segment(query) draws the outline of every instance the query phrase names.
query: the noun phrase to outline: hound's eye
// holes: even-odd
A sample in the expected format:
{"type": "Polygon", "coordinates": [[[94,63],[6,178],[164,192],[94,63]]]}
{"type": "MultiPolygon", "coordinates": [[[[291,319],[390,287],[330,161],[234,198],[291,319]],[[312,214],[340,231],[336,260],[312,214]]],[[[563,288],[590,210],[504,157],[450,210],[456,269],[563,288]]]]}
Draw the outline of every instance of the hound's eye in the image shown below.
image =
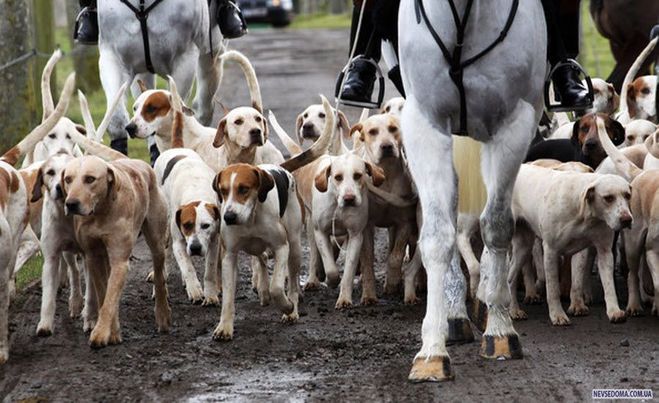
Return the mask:
{"type": "Polygon", "coordinates": [[[391,133],[394,133],[398,131],[398,128],[395,126],[392,125],[388,127],[388,131],[391,133]]]}
{"type": "Polygon", "coordinates": [[[374,136],[378,135],[379,132],[378,129],[372,129],[368,131],[369,135],[374,136]]]}
{"type": "Polygon", "coordinates": [[[234,121],[234,124],[237,125],[242,125],[244,123],[243,119],[238,119],[234,121]]]}
{"type": "Polygon", "coordinates": [[[138,105],[134,105],[133,107],[133,111],[136,112],[138,108],[138,105]]]}
{"type": "Polygon", "coordinates": [[[623,197],[627,200],[630,200],[631,196],[631,194],[629,193],[625,193],[623,197]]]}
{"type": "Polygon", "coordinates": [[[606,203],[611,203],[615,200],[615,196],[611,195],[606,195],[608,196],[604,196],[603,198],[606,203]]]}
{"type": "Polygon", "coordinates": [[[155,107],[154,107],[151,105],[147,105],[145,108],[145,112],[150,114],[155,112],[155,107]]]}
{"type": "Polygon", "coordinates": [[[64,180],[66,184],[70,184],[72,181],[73,180],[72,177],[68,176],[67,175],[64,179],[64,180]]]}
{"type": "Polygon", "coordinates": [[[202,224],[201,224],[200,228],[203,230],[205,230],[209,228],[210,226],[210,224],[206,223],[202,224]]]}
{"type": "Polygon", "coordinates": [[[324,119],[326,118],[326,114],[324,113],[319,113],[319,118],[324,119]]]}
{"type": "Polygon", "coordinates": [[[189,231],[193,230],[194,228],[194,223],[187,222],[189,223],[184,223],[183,226],[184,230],[189,231]]]}
{"type": "Polygon", "coordinates": [[[635,137],[631,135],[629,135],[628,137],[627,135],[627,140],[629,141],[633,141],[635,137]]]}
{"type": "Polygon", "coordinates": [[[67,140],[70,140],[71,138],[69,134],[67,134],[66,137],[67,140]]]}
{"type": "Polygon", "coordinates": [[[585,133],[587,133],[589,130],[590,129],[589,126],[583,125],[585,126],[582,126],[580,130],[585,133]]]}
{"type": "Polygon", "coordinates": [[[84,181],[86,184],[90,184],[94,182],[96,179],[95,177],[89,176],[85,176],[84,181]]]}
{"type": "Polygon", "coordinates": [[[643,88],[641,92],[646,95],[650,94],[651,91],[649,87],[644,87],[646,88],[643,88]]]}
{"type": "Polygon", "coordinates": [[[241,185],[241,186],[238,187],[238,194],[243,195],[247,194],[249,192],[249,188],[241,185]]]}
{"type": "Polygon", "coordinates": [[[55,175],[55,171],[52,169],[51,169],[47,171],[46,174],[46,175],[50,176],[54,176],[55,175]]]}
{"type": "Polygon", "coordinates": [[[307,119],[308,117],[308,113],[305,113],[303,116],[304,119],[307,119]]]}
{"type": "Polygon", "coordinates": [[[343,175],[339,174],[337,174],[336,176],[335,174],[335,179],[337,182],[341,182],[343,179],[343,175]]]}
{"type": "Polygon", "coordinates": [[[598,95],[600,94],[600,90],[598,89],[593,89],[593,91],[594,95],[598,95]]]}
{"type": "Polygon", "coordinates": [[[262,120],[260,116],[256,116],[255,121],[260,123],[262,120]]]}
{"type": "Polygon", "coordinates": [[[385,109],[385,112],[389,113],[391,109],[390,105],[389,107],[388,105],[385,109]]]}
{"type": "Polygon", "coordinates": [[[48,136],[49,138],[54,139],[56,138],[56,134],[54,133],[50,133],[48,136]]]}
{"type": "Polygon", "coordinates": [[[645,141],[649,136],[650,135],[643,135],[643,140],[645,141]]]}
{"type": "Polygon", "coordinates": [[[355,181],[359,181],[362,177],[363,175],[360,173],[355,173],[353,176],[353,177],[355,181]]]}

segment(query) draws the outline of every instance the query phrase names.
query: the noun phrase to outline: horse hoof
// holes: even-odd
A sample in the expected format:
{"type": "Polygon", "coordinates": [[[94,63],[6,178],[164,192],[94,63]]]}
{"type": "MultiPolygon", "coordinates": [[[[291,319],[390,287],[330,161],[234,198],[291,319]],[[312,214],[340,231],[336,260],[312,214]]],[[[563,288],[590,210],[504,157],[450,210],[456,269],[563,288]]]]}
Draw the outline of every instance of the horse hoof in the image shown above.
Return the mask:
{"type": "Polygon", "coordinates": [[[450,359],[448,356],[432,356],[430,357],[419,357],[415,358],[408,380],[415,383],[422,382],[441,382],[455,379],[451,368],[450,359]]]}
{"type": "Polygon", "coordinates": [[[481,332],[485,331],[487,323],[487,319],[488,313],[486,304],[476,297],[473,301],[472,306],[470,312],[470,318],[472,322],[481,332]]]}
{"type": "Polygon", "coordinates": [[[484,358],[502,360],[515,359],[519,359],[523,358],[522,348],[517,335],[498,336],[484,335],[482,339],[481,351],[480,355],[484,358]]]}
{"type": "Polygon", "coordinates": [[[464,344],[469,343],[474,341],[474,336],[468,319],[464,318],[454,318],[448,320],[448,337],[446,343],[447,345],[460,344],[464,344]]]}

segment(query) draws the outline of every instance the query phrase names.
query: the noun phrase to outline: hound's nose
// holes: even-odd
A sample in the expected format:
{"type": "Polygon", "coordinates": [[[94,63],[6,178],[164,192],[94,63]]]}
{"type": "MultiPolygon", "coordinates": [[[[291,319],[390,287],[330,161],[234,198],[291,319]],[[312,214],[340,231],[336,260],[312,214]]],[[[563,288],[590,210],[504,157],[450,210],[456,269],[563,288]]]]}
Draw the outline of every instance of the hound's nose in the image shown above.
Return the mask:
{"type": "Polygon", "coordinates": [[[227,225],[235,225],[237,221],[237,214],[231,211],[227,211],[224,215],[224,220],[227,225]]]}
{"type": "Polygon", "coordinates": [[[626,215],[620,218],[620,224],[622,228],[631,228],[633,220],[631,216],[627,215],[626,215]]]}
{"type": "Polygon", "coordinates": [[[262,133],[261,129],[255,128],[249,131],[251,142],[255,144],[262,144],[262,137],[261,133],[262,133]]]}
{"type": "Polygon", "coordinates": [[[382,144],[381,147],[382,155],[385,157],[394,155],[394,148],[393,144],[385,143],[386,144],[382,144]]]}
{"type": "Polygon", "coordinates": [[[201,244],[197,242],[193,242],[190,246],[190,254],[193,256],[201,256],[202,254],[202,246],[201,244]]]}
{"type": "Polygon", "coordinates": [[[77,200],[73,199],[74,200],[67,201],[65,204],[68,214],[77,214],[79,210],[80,204],[81,203],[77,200]]]}
{"type": "Polygon", "coordinates": [[[129,123],[125,128],[126,131],[131,138],[135,138],[135,137],[137,133],[137,125],[134,123],[129,123]]]}
{"type": "Polygon", "coordinates": [[[344,205],[349,206],[354,206],[356,202],[356,196],[352,194],[347,194],[343,196],[344,201],[344,205]]]}

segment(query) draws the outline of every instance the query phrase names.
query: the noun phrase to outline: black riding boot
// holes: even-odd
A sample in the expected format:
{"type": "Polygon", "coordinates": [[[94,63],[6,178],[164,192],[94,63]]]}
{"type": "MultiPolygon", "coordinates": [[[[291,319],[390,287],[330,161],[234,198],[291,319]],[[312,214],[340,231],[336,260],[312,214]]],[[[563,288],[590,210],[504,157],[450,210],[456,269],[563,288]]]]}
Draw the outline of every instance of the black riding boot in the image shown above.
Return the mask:
{"type": "Polygon", "coordinates": [[[98,43],[99,34],[98,23],[98,19],[96,5],[96,1],[81,0],[80,4],[82,8],[76,19],[74,31],[74,40],[81,44],[94,45],[98,43]]]}
{"type": "Polygon", "coordinates": [[[119,138],[111,140],[110,144],[111,148],[125,155],[128,155],[128,140],[125,136],[124,138],[119,138]]]}
{"type": "Polygon", "coordinates": [[[589,95],[588,89],[583,84],[579,76],[580,70],[572,64],[561,64],[555,71],[551,78],[554,85],[555,101],[560,102],[562,109],[578,111],[592,107],[592,100],[589,95]]]}
{"type": "Polygon", "coordinates": [[[362,59],[360,60],[356,60],[348,70],[346,74],[345,82],[341,95],[341,99],[343,100],[361,103],[370,103],[376,78],[376,68],[371,62],[362,59]]]}
{"type": "Polygon", "coordinates": [[[247,25],[239,7],[232,1],[225,0],[219,0],[218,3],[216,17],[220,30],[224,38],[229,39],[233,39],[241,37],[247,32],[247,25]]]}

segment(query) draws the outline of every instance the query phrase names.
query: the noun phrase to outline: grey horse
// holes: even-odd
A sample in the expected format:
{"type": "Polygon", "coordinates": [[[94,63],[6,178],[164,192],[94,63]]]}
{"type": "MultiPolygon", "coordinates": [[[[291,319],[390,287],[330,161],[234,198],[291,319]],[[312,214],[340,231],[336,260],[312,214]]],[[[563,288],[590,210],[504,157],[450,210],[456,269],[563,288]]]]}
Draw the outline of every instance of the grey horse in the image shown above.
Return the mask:
{"type": "MultiPolygon", "coordinates": [[[[485,249],[481,264],[481,278],[477,298],[487,304],[487,326],[484,333],[481,355],[490,358],[521,358],[521,347],[508,312],[510,293],[507,281],[507,253],[513,234],[514,223],[511,208],[511,198],[516,176],[538,124],[543,106],[543,84],[547,69],[546,49],[547,35],[540,1],[521,0],[507,37],[491,51],[464,69],[468,136],[482,143],[480,165],[488,199],[480,219],[485,249]]],[[[456,250],[457,183],[452,154],[452,135],[460,129],[460,96],[449,74],[450,67],[423,19],[418,20],[417,0],[403,0],[400,5],[399,26],[400,65],[407,98],[402,117],[403,136],[412,175],[417,185],[423,216],[419,245],[428,280],[427,308],[422,327],[422,348],[415,357],[409,379],[413,381],[440,381],[454,378],[445,344],[449,328],[448,323],[466,320],[465,285],[456,250]]],[[[475,55],[495,41],[511,14],[513,0],[473,0],[469,19],[464,32],[463,61],[475,55]]],[[[425,0],[423,4],[429,22],[451,52],[456,47],[456,26],[449,1],[425,0]]],[[[458,16],[464,16],[468,0],[453,0],[458,16]]]]}
{"type": "MultiPolygon", "coordinates": [[[[163,76],[171,75],[175,80],[183,96],[188,97],[196,72],[197,88],[195,100],[195,109],[201,122],[209,126],[213,112],[213,97],[219,85],[220,69],[218,58],[221,34],[214,19],[208,18],[211,14],[206,0],[167,0],[160,3],[151,10],[147,21],[151,59],[156,74],[163,76]],[[211,53],[211,37],[214,51],[211,53]]],[[[137,77],[142,79],[152,89],[156,81],[154,75],[148,72],[140,24],[133,11],[119,0],[104,0],[98,2],[100,67],[100,77],[108,102],[112,101],[124,82],[132,82],[137,77]]],[[[125,127],[129,119],[124,100],[117,109],[108,128],[113,145],[119,148],[125,147],[126,135],[125,127]]],[[[139,0],[129,0],[133,6],[139,7],[139,0]]],[[[146,0],[147,7],[153,4],[155,0],[146,0]]],[[[133,94],[137,95],[137,88],[133,85],[133,94]]]]}

